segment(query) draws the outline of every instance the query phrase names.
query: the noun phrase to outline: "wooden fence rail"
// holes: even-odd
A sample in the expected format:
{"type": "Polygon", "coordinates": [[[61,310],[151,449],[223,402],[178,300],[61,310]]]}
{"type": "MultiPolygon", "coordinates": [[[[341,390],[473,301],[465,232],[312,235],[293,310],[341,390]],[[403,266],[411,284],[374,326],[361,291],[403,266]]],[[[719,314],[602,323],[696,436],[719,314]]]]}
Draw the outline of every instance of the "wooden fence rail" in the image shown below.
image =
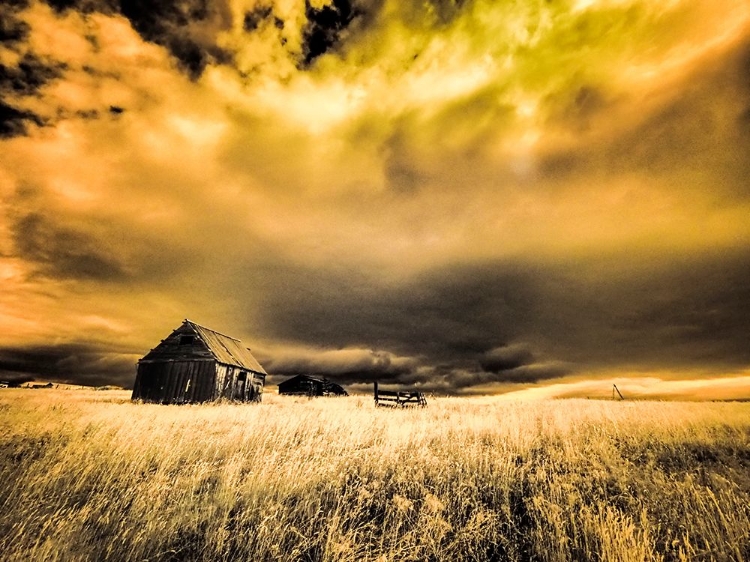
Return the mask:
{"type": "Polygon", "coordinates": [[[379,390],[377,381],[374,384],[374,397],[376,406],[403,407],[408,407],[412,406],[421,407],[426,407],[427,403],[426,399],[423,393],[416,391],[387,391],[379,390]]]}

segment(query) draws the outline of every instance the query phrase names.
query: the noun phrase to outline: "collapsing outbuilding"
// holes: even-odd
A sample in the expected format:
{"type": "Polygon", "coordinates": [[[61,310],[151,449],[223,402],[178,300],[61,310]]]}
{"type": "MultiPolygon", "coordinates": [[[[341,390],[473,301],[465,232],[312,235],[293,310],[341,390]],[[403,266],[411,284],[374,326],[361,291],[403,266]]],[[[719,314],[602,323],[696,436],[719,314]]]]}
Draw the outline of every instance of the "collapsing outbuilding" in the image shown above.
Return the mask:
{"type": "Polygon", "coordinates": [[[138,362],[136,379],[132,395],[133,400],[164,403],[182,403],[203,402],[221,399],[244,401],[261,401],[266,372],[240,340],[209,329],[186,319],[183,324],[138,362]]]}
{"type": "Polygon", "coordinates": [[[279,394],[286,395],[325,396],[349,396],[343,387],[324,378],[313,377],[306,375],[297,375],[279,384],[278,389],[279,394]]]}

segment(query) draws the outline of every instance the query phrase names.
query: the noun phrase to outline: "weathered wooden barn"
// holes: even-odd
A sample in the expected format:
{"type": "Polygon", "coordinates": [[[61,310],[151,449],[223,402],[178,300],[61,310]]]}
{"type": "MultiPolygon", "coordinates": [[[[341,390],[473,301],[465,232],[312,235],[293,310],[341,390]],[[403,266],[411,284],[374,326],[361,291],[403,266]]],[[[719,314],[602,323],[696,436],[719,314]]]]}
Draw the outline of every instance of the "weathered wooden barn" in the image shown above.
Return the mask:
{"type": "Polygon", "coordinates": [[[132,395],[133,400],[164,403],[184,403],[203,402],[221,399],[244,401],[261,401],[266,372],[241,341],[207,328],[186,319],[183,324],[138,362],[136,379],[132,395]]]}
{"type": "Polygon", "coordinates": [[[279,384],[278,389],[279,394],[290,395],[321,396],[349,396],[343,387],[324,378],[314,377],[306,375],[297,375],[279,384]]]}

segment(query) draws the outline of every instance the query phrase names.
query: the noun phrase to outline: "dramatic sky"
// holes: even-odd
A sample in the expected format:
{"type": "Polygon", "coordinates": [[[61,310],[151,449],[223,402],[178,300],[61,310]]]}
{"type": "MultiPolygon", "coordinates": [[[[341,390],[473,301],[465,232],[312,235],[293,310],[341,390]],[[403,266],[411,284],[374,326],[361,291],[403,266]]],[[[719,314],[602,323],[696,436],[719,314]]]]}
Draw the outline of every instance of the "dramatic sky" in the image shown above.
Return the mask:
{"type": "Polygon", "coordinates": [[[357,392],[374,379],[442,393],[473,394],[519,391],[528,395],[607,395],[616,381],[624,394],[698,398],[750,397],[750,4],[745,0],[53,0],[7,0],[0,10],[0,378],[31,377],[78,383],[133,385],[136,361],[187,318],[244,340],[276,382],[295,373],[324,374],[357,392]]]}

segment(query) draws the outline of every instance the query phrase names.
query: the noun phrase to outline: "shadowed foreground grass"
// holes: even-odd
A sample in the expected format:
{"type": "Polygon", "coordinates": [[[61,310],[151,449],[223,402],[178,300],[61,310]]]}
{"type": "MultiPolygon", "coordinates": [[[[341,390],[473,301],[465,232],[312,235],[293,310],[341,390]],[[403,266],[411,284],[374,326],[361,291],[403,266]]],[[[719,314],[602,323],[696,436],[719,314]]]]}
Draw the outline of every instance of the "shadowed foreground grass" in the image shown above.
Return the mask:
{"type": "Polygon", "coordinates": [[[7,390],[0,391],[0,551],[4,560],[522,560],[750,560],[750,404],[625,402],[573,400],[518,402],[490,398],[436,399],[424,410],[393,411],[374,408],[369,397],[307,400],[266,395],[261,405],[158,406],[129,403],[127,392],[7,390]]]}

